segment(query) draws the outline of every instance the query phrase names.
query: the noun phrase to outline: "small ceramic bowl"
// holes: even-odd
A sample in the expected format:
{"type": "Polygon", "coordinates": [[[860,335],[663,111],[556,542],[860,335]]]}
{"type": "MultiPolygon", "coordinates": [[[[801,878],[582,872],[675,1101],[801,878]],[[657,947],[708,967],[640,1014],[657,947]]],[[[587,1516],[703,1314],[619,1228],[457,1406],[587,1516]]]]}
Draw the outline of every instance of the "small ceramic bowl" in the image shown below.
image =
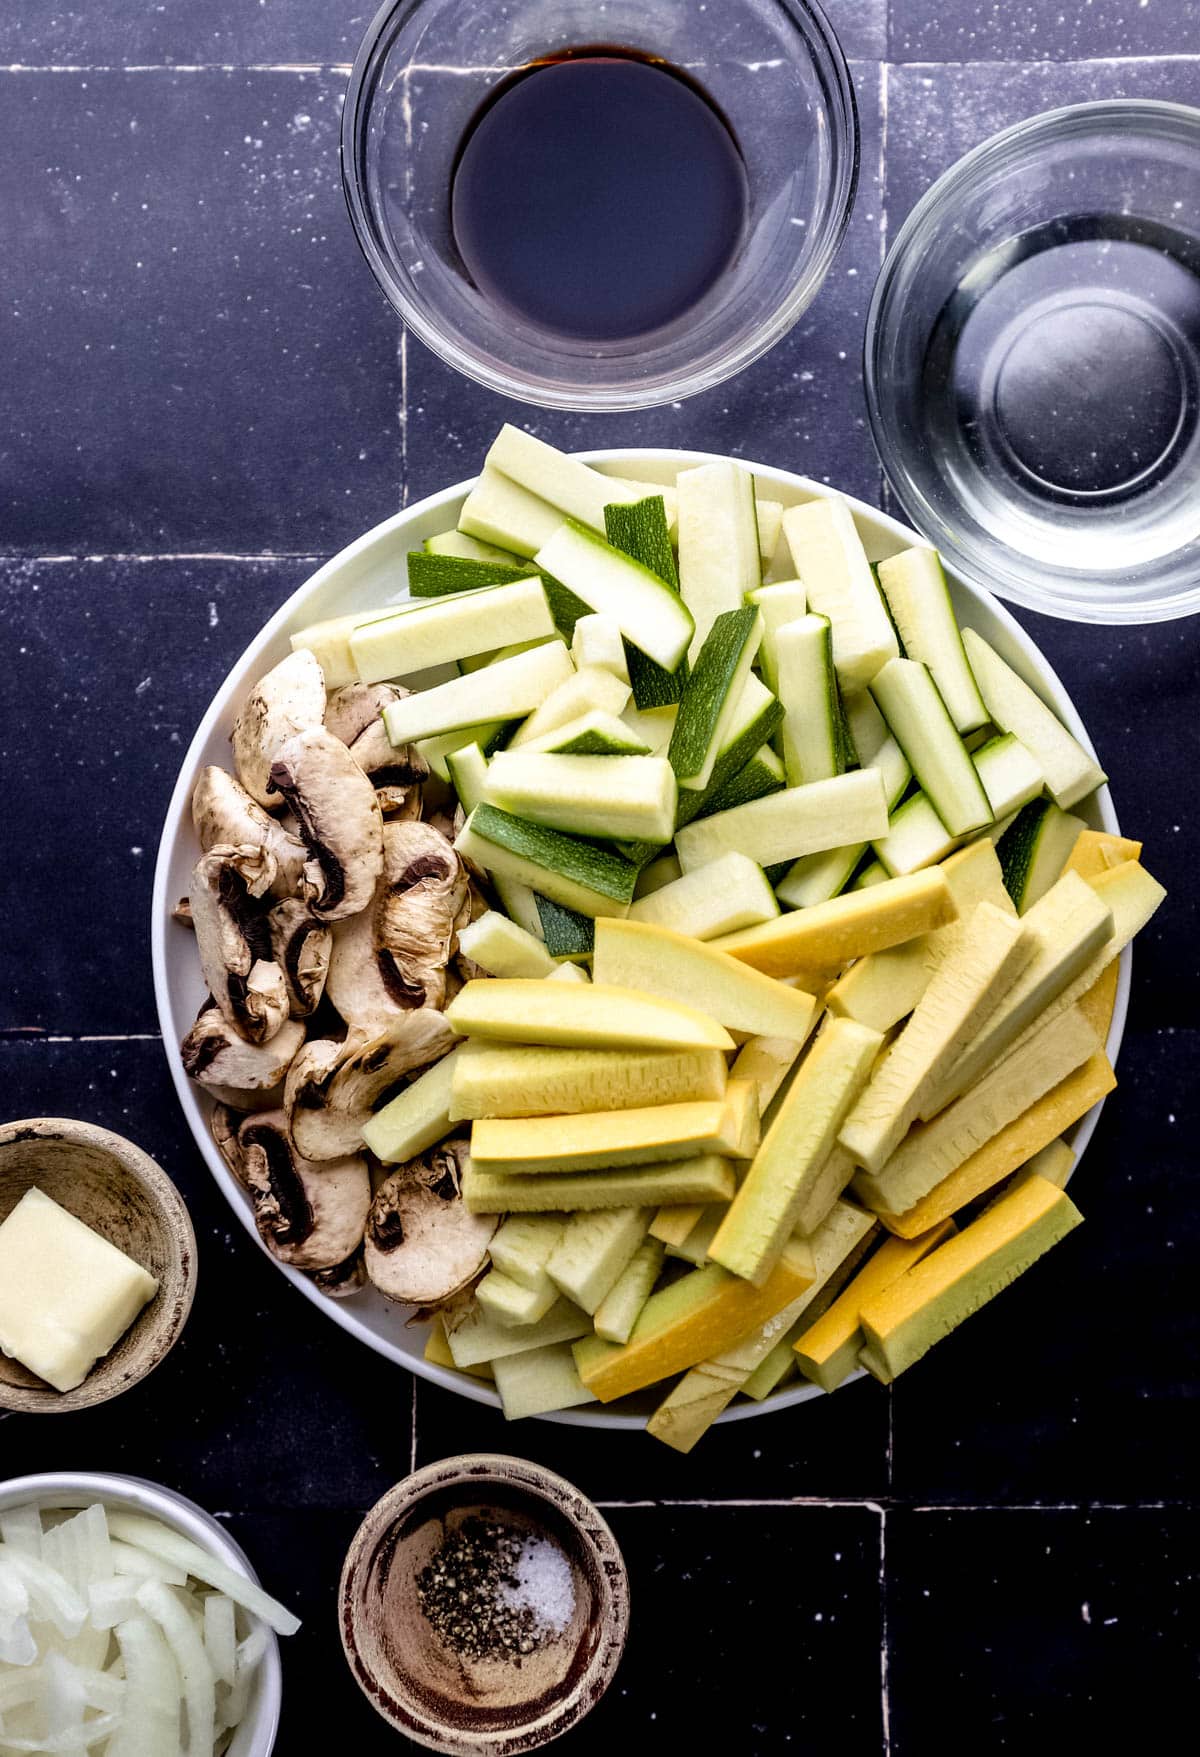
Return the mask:
{"type": "Polygon", "coordinates": [[[159,1282],[159,1291],[107,1356],[101,1358],[80,1386],[68,1392],[59,1392],[0,1352],[0,1409],[30,1414],[67,1413],[105,1402],[142,1380],[165,1358],[181,1333],[192,1305],[196,1276],[197,1245],[188,1212],[175,1185],[148,1155],[126,1139],[87,1122],[45,1117],[0,1125],[0,1223],[34,1185],[148,1270],[159,1282]]]}
{"type": "MultiPolygon", "coordinates": [[[[141,1478],[115,1473],[60,1472],[32,1475],[0,1482],[0,1511],[32,1503],[43,1509],[75,1510],[101,1501],[108,1507],[154,1517],[258,1583],[258,1577],[244,1551],[211,1514],[176,1492],[141,1478]]],[[[224,1757],[272,1757],[279,1722],[282,1690],[282,1670],[277,1636],[267,1630],[267,1646],[256,1677],[245,1716],[230,1743],[224,1757]]]]}
{"type": "Polygon", "coordinates": [[[448,1459],[415,1472],[378,1501],[358,1530],[344,1565],[338,1597],[342,1646],[358,1684],[388,1724],[418,1744],[451,1757],[514,1757],[537,1749],[574,1727],[605,1693],[624,1649],[630,1609],[625,1565],[614,1536],[594,1505],[564,1479],[530,1462],[504,1455],[480,1454],[448,1459]],[[476,1511],[553,1541],[569,1561],[574,1584],[575,1610],[564,1636],[519,1663],[465,1661],[443,1646],[418,1605],[417,1574],[432,1558],[447,1530],[476,1511]]]}

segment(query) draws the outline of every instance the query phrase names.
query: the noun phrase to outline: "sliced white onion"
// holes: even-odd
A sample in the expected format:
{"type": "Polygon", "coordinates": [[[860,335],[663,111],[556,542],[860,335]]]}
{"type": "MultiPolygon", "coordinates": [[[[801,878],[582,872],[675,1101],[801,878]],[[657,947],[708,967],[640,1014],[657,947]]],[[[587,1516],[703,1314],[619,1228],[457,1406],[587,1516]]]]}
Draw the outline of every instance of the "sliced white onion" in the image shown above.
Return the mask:
{"type": "Polygon", "coordinates": [[[42,1560],[19,1550],[10,1553],[6,1542],[4,1553],[0,1551],[0,1574],[14,1575],[28,1590],[31,1613],[50,1622],[68,1639],[80,1632],[86,1619],[87,1611],[83,1600],[57,1570],[42,1560]]]}
{"type": "Polygon", "coordinates": [[[151,1580],[143,1582],[138,1591],[139,1604],[161,1628],[179,1669],[187,1727],[187,1748],[189,1752],[206,1753],[211,1751],[214,1743],[216,1714],[214,1674],[202,1641],[185,1607],[175,1595],[175,1590],[151,1580]]]}
{"type": "Polygon", "coordinates": [[[76,1513],[21,1508],[4,1511],[0,1550],[0,1757],[23,1757],[24,1752],[63,1757],[209,1757],[244,1716],[269,1639],[266,1624],[289,1633],[299,1622],[245,1576],[157,1520],[93,1506],[76,1513]]]}
{"type": "Polygon", "coordinates": [[[0,1511],[0,1538],[6,1546],[40,1558],[42,1542],[42,1524],[40,1510],[35,1506],[29,1504],[0,1511]]]}
{"type": "Polygon", "coordinates": [[[123,1724],[111,1741],[104,1757],[180,1757],[180,1679],[175,1660],[159,1628],[141,1611],[116,1628],[116,1636],[126,1673],[127,1690],[123,1724]]]}
{"type": "Polygon", "coordinates": [[[232,1600],[223,1594],[211,1593],[204,1599],[204,1642],[216,1681],[230,1686],[234,1683],[238,1642],[236,1623],[236,1608],[232,1600]]]}
{"type": "Polygon", "coordinates": [[[149,1517],[114,1510],[109,1517],[110,1531],[124,1541],[137,1544],[154,1554],[185,1568],[191,1576],[225,1594],[245,1610],[260,1618],[280,1635],[292,1635],[300,1626],[300,1620],[243,1574],[222,1562],[183,1536],[149,1517]]]}
{"type": "Polygon", "coordinates": [[[184,1586],[187,1582],[187,1570],[151,1554],[140,1547],[113,1540],[110,1544],[110,1551],[116,1573],[137,1578],[156,1578],[169,1585],[184,1586]]]}
{"type": "Polygon", "coordinates": [[[19,1616],[0,1628],[0,1663],[23,1668],[32,1666],[38,1657],[38,1649],[27,1618],[19,1616]]]}

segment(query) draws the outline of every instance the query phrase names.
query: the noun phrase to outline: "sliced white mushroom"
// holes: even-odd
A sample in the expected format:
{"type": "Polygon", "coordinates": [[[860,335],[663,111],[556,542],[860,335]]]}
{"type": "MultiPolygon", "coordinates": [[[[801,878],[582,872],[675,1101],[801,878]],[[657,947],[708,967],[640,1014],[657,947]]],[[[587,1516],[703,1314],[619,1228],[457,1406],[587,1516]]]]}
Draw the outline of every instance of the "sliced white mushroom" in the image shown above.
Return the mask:
{"type": "Polygon", "coordinates": [[[271,769],[271,784],[295,814],[308,852],[299,892],[317,918],[330,922],[353,915],[369,905],[383,864],[383,824],[373,786],[346,746],[321,725],[301,731],[281,745],[271,769]]]}
{"type": "Polygon", "coordinates": [[[261,844],[238,847],[216,847],[203,855],[192,871],[189,898],[202,973],[215,1002],[228,1023],[252,1044],[265,1044],[288,1018],[288,993],[283,972],[274,959],[268,918],[259,900],[277,876],[274,856],[261,844]]]}
{"type": "Polygon", "coordinates": [[[205,1007],[183,1040],[180,1050],[185,1071],[220,1102],[244,1113],[273,1107],[280,1099],[287,1070],[305,1040],[304,1023],[288,1019],[267,1043],[253,1046],[232,1028],[215,1005],[205,1007]]]}
{"type": "Polygon", "coordinates": [[[436,1306],[460,1293],[485,1267],[489,1245],[499,1223],[499,1216],[471,1215],[461,1198],[461,1174],[469,1152],[465,1138],[444,1142],[390,1174],[376,1192],[368,1216],[363,1254],[366,1272],[372,1284],[392,1300],[424,1307],[436,1306]]]}
{"type": "Polygon", "coordinates": [[[319,1038],[306,1044],[293,1063],[286,1082],[284,1102],[293,1141],[303,1157],[318,1161],[334,1159],[361,1148],[362,1130],[376,1105],[408,1076],[444,1055],[456,1039],[444,1015],[428,1007],[401,1015],[372,1038],[353,1033],[343,1043],[319,1038]]]}
{"type": "Polygon", "coordinates": [[[381,717],[383,710],[410,692],[397,685],[353,683],[342,688],[329,698],[325,718],[326,728],[347,745],[359,766],[371,779],[384,816],[420,817],[422,787],[429,777],[429,766],[415,746],[392,747],[381,717]]]}
{"type": "Polygon", "coordinates": [[[262,806],[278,805],[270,784],[271,767],[281,747],[297,733],[322,723],[326,702],[324,676],[317,658],[307,649],[297,649],[280,662],[251,688],[232,731],[232,743],[237,775],[244,788],[262,806]]]}
{"type": "Polygon", "coordinates": [[[375,905],[374,934],[376,948],[393,966],[387,977],[389,989],[414,1005],[439,1007],[444,1003],[446,968],[456,948],[458,931],[470,921],[472,907],[468,872],[450,842],[431,823],[403,822],[385,826],[383,883],[375,905]]]}
{"type": "Polygon", "coordinates": [[[288,996],[290,1017],[307,1018],[320,1002],[329,966],[332,947],[332,929],[312,916],[306,904],[293,897],[276,904],[267,917],[274,958],[283,973],[288,996]]]}
{"type": "Polygon", "coordinates": [[[282,1262],[309,1271],[329,1270],[345,1263],[360,1248],[371,1199],[370,1176],[365,1158],[356,1154],[316,1166],[306,1161],[291,1142],[284,1113],[277,1110],[246,1118],[238,1131],[241,1180],[251,1197],[257,1229],[268,1250],[282,1262]]]}
{"type": "Polygon", "coordinates": [[[308,851],[300,838],[289,833],[282,824],[260,805],[232,775],[216,765],[207,765],[201,772],[192,795],[193,822],[202,850],[207,851],[216,846],[261,845],[270,851],[276,861],[277,873],[270,890],[277,896],[291,896],[297,891],[308,851]]]}

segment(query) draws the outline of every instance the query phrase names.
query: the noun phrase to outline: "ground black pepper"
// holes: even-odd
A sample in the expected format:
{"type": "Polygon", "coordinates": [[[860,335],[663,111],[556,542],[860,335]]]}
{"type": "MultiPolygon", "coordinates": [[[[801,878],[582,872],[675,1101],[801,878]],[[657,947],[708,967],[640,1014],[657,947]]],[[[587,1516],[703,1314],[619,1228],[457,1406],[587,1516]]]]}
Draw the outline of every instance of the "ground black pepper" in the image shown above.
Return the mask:
{"type": "Polygon", "coordinates": [[[525,1543],[525,1535],[504,1523],[473,1515],[446,1536],[429,1563],[417,1575],[418,1598],[422,1612],[442,1640],[465,1658],[482,1659],[520,1658],[541,1646],[548,1632],[528,1605],[506,1603],[506,1591],[518,1587],[516,1568],[525,1543]]]}

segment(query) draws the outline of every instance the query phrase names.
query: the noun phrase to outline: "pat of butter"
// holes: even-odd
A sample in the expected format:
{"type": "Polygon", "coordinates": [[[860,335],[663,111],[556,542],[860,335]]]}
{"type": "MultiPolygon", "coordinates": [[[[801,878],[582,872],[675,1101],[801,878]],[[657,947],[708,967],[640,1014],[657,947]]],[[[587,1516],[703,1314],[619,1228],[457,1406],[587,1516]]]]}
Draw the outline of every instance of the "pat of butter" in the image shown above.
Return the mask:
{"type": "Polygon", "coordinates": [[[0,1349],[63,1393],[78,1387],[98,1359],[109,1352],[158,1289],[157,1280],[111,1243],[36,1188],[29,1189],[0,1226],[0,1349]]]}

